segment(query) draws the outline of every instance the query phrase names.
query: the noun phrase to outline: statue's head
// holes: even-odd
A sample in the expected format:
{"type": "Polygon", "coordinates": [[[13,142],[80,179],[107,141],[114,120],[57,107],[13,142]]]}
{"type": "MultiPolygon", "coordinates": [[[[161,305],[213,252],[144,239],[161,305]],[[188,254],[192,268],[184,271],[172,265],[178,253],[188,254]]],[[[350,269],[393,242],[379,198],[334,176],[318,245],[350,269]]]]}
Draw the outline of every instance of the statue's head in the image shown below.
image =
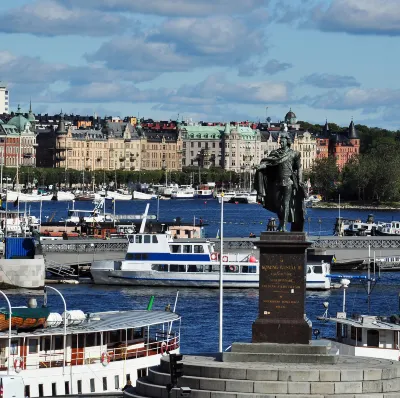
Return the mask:
{"type": "Polygon", "coordinates": [[[291,137],[289,133],[285,131],[284,131],[279,134],[280,139],[280,145],[282,148],[286,147],[290,147],[292,142],[291,141],[291,137]]]}

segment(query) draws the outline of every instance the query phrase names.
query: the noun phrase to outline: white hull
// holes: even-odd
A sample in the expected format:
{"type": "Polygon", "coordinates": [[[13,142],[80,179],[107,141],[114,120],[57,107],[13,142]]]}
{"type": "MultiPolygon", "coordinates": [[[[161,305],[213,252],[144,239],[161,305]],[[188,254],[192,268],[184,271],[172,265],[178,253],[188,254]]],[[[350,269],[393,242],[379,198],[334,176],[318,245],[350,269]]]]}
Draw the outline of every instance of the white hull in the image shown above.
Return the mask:
{"type": "Polygon", "coordinates": [[[132,199],[132,195],[130,194],[126,194],[118,192],[110,191],[107,192],[107,197],[108,199],[121,200],[130,200],[132,199]]]}
{"type": "Polygon", "coordinates": [[[151,200],[155,198],[155,195],[151,194],[144,193],[137,191],[133,191],[133,199],[136,200],[151,200]]]}
{"type": "Polygon", "coordinates": [[[70,201],[75,200],[75,195],[71,192],[58,191],[57,194],[57,200],[60,201],[70,201]]]}
{"type": "MultiPolygon", "coordinates": [[[[86,365],[67,366],[64,376],[62,367],[44,368],[30,370],[26,368],[19,373],[11,370],[10,375],[22,377],[25,386],[29,386],[30,394],[30,398],[39,397],[39,384],[43,385],[43,396],[53,396],[54,383],[57,395],[77,395],[78,393],[78,381],[81,381],[81,393],[84,395],[97,393],[104,396],[108,393],[114,394],[120,392],[126,383],[127,375],[129,375],[134,387],[136,384],[137,376],[140,370],[159,365],[160,364],[161,354],[157,354],[141,358],[128,359],[125,361],[110,362],[107,366],[103,366],[100,362],[86,365]],[[91,389],[90,380],[94,379],[94,393],[91,389]],[[69,394],[66,390],[66,384],[68,384],[69,390],[69,394]],[[104,382],[104,378],[106,378],[106,390],[104,382]]],[[[1,371],[0,375],[6,375],[7,371],[1,371]]],[[[170,352],[178,353],[179,349],[170,352]]]]}
{"type": "Polygon", "coordinates": [[[6,198],[8,202],[15,202],[18,197],[19,202],[33,202],[48,201],[52,200],[53,196],[53,194],[48,194],[44,195],[38,194],[29,194],[12,191],[8,191],[6,195],[6,198]]]}
{"type": "MultiPolygon", "coordinates": [[[[144,271],[114,270],[114,261],[108,261],[109,269],[104,269],[92,268],[91,273],[95,284],[110,285],[125,285],[132,286],[183,287],[219,288],[219,272],[168,272],[144,271]]],[[[224,287],[229,288],[259,288],[259,274],[255,273],[242,274],[230,273],[224,273],[224,287]]],[[[326,290],[330,289],[330,279],[322,276],[318,278],[313,278],[307,277],[306,284],[306,288],[310,290],[326,290]]]]}
{"type": "Polygon", "coordinates": [[[176,194],[172,194],[171,197],[173,199],[194,199],[195,195],[194,193],[174,193],[176,194]]]}

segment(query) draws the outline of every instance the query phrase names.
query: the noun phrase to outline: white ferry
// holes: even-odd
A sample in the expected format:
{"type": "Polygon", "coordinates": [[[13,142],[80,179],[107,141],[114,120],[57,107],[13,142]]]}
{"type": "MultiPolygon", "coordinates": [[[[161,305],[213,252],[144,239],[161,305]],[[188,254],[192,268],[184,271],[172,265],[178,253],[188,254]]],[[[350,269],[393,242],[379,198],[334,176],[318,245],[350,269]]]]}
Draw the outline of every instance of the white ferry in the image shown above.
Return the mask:
{"type": "Polygon", "coordinates": [[[174,189],[171,194],[171,198],[176,199],[191,199],[195,198],[196,194],[196,190],[192,187],[189,185],[183,185],[178,189],[174,189]]]}
{"type": "Polygon", "coordinates": [[[32,397],[99,394],[105,395],[114,394],[127,384],[129,380],[135,385],[137,378],[147,375],[148,368],[159,364],[162,356],[168,352],[179,353],[180,341],[180,315],[166,311],[112,311],[83,314],[80,310],[68,311],[64,314],[52,313],[45,306],[41,308],[13,307],[10,318],[7,310],[0,310],[0,378],[5,380],[8,373],[10,377],[22,378],[25,389],[25,397],[32,397]],[[8,329],[11,323],[12,328],[10,334],[8,329]]]}
{"type": "Polygon", "coordinates": [[[337,350],[339,355],[345,355],[387,359],[395,361],[399,361],[400,352],[399,347],[400,325],[400,318],[397,314],[389,317],[354,314],[351,318],[347,318],[346,312],[338,312],[335,317],[325,319],[336,324],[336,336],[332,341],[332,346],[337,350]]]}
{"type": "Polygon", "coordinates": [[[392,221],[389,223],[379,223],[381,224],[377,226],[375,233],[376,235],[387,236],[400,236],[400,221],[392,221]]]}
{"type": "MultiPolygon", "coordinates": [[[[131,285],[142,286],[162,286],[197,287],[215,288],[219,286],[220,260],[212,242],[206,240],[182,239],[173,239],[168,230],[165,234],[147,234],[141,233],[128,235],[129,243],[125,259],[121,261],[104,260],[94,261],[91,267],[91,273],[95,284],[131,285]]],[[[253,254],[230,254],[223,255],[222,261],[224,286],[234,288],[257,288],[259,284],[259,262],[253,254]]],[[[306,287],[310,289],[330,289],[329,264],[310,264],[308,267],[306,287]]]]}

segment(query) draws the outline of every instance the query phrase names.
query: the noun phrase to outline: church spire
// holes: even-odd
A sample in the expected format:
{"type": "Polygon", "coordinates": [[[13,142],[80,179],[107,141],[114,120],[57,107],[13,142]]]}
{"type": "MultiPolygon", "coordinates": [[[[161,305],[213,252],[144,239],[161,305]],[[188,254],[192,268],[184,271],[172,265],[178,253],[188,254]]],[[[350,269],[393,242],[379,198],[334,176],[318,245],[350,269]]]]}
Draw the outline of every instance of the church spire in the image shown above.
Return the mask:
{"type": "Polygon", "coordinates": [[[359,137],[354,125],[353,118],[349,126],[348,133],[348,138],[351,139],[358,139],[359,137]]]}
{"type": "Polygon", "coordinates": [[[60,119],[56,132],[56,134],[60,135],[65,134],[67,133],[65,125],[64,114],[61,108],[60,119]]]}

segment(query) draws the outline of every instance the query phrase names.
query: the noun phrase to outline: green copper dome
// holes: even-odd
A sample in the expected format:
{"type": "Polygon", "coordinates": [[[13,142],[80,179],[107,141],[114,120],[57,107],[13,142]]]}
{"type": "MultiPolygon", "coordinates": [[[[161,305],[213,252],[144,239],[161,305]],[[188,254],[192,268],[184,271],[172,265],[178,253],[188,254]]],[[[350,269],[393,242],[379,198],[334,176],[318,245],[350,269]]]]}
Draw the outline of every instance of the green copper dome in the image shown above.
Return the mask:
{"type": "Polygon", "coordinates": [[[15,116],[13,118],[12,117],[8,123],[10,125],[14,125],[18,130],[20,132],[24,131],[27,125],[27,123],[29,128],[30,124],[29,120],[25,118],[22,114],[20,106],[18,104],[18,109],[15,116]]]}

